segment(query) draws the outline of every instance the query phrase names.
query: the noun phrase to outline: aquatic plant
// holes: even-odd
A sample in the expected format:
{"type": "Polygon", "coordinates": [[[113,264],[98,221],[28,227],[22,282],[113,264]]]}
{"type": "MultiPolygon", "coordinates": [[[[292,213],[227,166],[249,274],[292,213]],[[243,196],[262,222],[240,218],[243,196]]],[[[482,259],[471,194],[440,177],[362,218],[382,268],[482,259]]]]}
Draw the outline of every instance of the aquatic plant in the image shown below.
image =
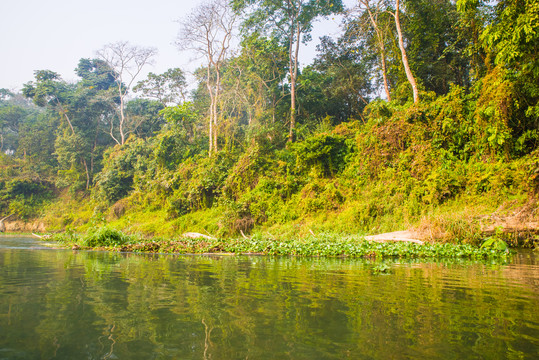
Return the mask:
{"type": "Polygon", "coordinates": [[[100,227],[95,227],[90,229],[87,233],[82,235],[76,234],[71,230],[69,230],[64,233],[53,235],[52,240],[56,241],[60,244],[65,245],[76,245],[87,248],[110,247],[121,245],[137,240],[136,236],[129,235],[108,226],[104,226],[100,227]]]}
{"type": "Polygon", "coordinates": [[[500,237],[503,235],[503,231],[504,230],[499,227],[498,227],[494,236],[492,236],[486,239],[485,240],[481,246],[482,249],[492,249],[500,251],[508,251],[508,247],[507,243],[500,237]]]}
{"type": "Polygon", "coordinates": [[[71,233],[66,235],[57,235],[53,239],[64,245],[71,245],[75,244],[83,248],[96,248],[117,251],[163,253],[216,253],[255,254],[279,256],[338,257],[398,258],[459,258],[484,259],[493,257],[502,258],[510,256],[511,252],[508,248],[485,246],[479,247],[468,244],[449,244],[429,243],[421,245],[413,243],[401,242],[392,242],[380,243],[366,240],[361,236],[345,236],[337,234],[323,234],[301,238],[292,238],[282,239],[266,237],[259,235],[249,238],[245,237],[233,239],[200,239],[178,238],[173,239],[157,238],[150,240],[144,239],[140,236],[128,235],[118,230],[106,226],[93,229],[86,235],[76,235],[71,233]]]}
{"type": "Polygon", "coordinates": [[[386,275],[391,273],[391,267],[388,265],[384,263],[383,264],[379,264],[374,266],[371,270],[371,273],[374,275],[386,275]]]}

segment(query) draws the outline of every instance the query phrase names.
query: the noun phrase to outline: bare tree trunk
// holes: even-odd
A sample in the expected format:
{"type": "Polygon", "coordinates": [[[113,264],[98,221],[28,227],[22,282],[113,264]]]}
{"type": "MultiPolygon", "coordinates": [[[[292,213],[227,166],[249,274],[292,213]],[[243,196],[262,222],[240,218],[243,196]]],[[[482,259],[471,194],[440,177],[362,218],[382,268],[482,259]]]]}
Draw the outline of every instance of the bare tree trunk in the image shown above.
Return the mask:
{"type": "Polygon", "coordinates": [[[56,101],[61,110],[62,114],[64,115],[71,130],[73,136],[75,133],[74,128],[72,124],[68,115],[67,116],[67,111],[65,110],[63,106],[60,102],[58,98],[56,98],[56,101]]]}
{"type": "Polygon", "coordinates": [[[99,134],[99,121],[96,121],[96,130],[94,138],[94,141],[91,154],[90,163],[90,174],[94,175],[93,174],[95,163],[95,150],[97,147],[98,138],[99,134]]]}
{"type": "Polygon", "coordinates": [[[409,66],[409,65],[404,45],[404,42],[400,24],[399,10],[400,4],[400,0],[396,0],[396,7],[394,15],[398,36],[399,46],[402,56],[402,60],[406,75],[409,82],[412,87],[413,93],[414,104],[417,104],[419,101],[419,95],[417,85],[414,77],[409,66]]]}
{"type": "Polygon", "coordinates": [[[296,124],[296,85],[298,69],[298,56],[300,44],[300,38],[301,30],[299,24],[297,24],[296,34],[290,38],[289,57],[290,62],[289,66],[291,82],[291,101],[290,128],[288,142],[294,142],[294,135],[296,124]]]}
{"type": "Polygon", "coordinates": [[[210,96],[209,119],[209,154],[210,156],[213,152],[213,137],[214,111],[214,106],[215,98],[214,100],[213,90],[210,78],[211,74],[211,70],[209,65],[208,64],[207,72],[207,76],[206,85],[210,96]]]}
{"type": "Polygon", "coordinates": [[[212,61],[208,67],[208,79],[206,84],[210,96],[210,100],[209,129],[209,155],[218,151],[218,146],[217,142],[218,136],[217,132],[218,118],[218,104],[220,92],[220,71],[219,66],[212,61]],[[211,65],[213,65],[216,73],[216,80],[213,85],[210,79],[211,71],[211,65]]]}
{"type": "Polygon", "coordinates": [[[91,179],[90,181],[90,176],[89,169],[87,163],[88,162],[84,159],[82,159],[82,162],[85,168],[86,176],[87,179],[86,184],[86,190],[89,190],[91,179]]]}
{"type": "Polygon", "coordinates": [[[216,72],[215,96],[214,111],[214,142],[213,146],[214,152],[218,152],[218,141],[217,143],[218,137],[217,127],[218,121],[218,109],[217,109],[219,101],[220,91],[220,80],[221,82],[220,73],[220,66],[216,64],[215,68],[216,72]]]}
{"type": "Polygon", "coordinates": [[[292,81],[291,82],[291,103],[290,112],[291,110],[290,119],[290,127],[289,131],[288,142],[293,142],[294,140],[294,133],[296,121],[296,108],[295,104],[296,100],[295,96],[296,94],[296,85],[294,80],[292,81]]]}
{"type": "Polygon", "coordinates": [[[120,141],[114,136],[114,126],[113,119],[111,119],[111,126],[109,134],[110,134],[111,138],[115,141],[117,145],[121,145],[120,141]]]}
{"type": "Polygon", "coordinates": [[[384,83],[384,87],[386,95],[388,101],[391,101],[391,97],[389,87],[389,83],[387,73],[387,69],[385,53],[385,47],[383,33],[379,27],[377,21],[374,16],[371,10],[370,5],[368,0],[366,0],[364,3],[367,9],[371,23],[375,29],[380,55],[382,70],[382,74],[384,83]]]}
{"type": "Polygon", "coordinates": [[[385,56],[385,50],[386,49],[382,48],[381,58],[382,70],[384,84],[385,94],[386,92],[387,101],[391,101],[391,97],[390,92],[388,79],[387,74],[387,68],[385,56]]]}
{"type": "MultiPolygon", "coordinates": [[[[120,114],[119,125],[120,141],[121,145],[124,145],[125,141],[124,126],[125,119],[124,104],[124,96],[120,96],[120,114]]],[[[122,94],[121,86],[122,88],[122,86],[120,82],[119,88],[120,86],[119,93],[122,94]]]]}

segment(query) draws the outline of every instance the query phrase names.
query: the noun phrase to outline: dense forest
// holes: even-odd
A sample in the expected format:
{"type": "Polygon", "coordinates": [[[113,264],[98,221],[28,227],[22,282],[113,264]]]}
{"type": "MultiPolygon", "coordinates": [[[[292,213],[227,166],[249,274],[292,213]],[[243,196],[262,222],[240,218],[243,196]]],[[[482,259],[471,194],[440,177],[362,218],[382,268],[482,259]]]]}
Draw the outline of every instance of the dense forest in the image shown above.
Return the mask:
{"type": "MultiPolygon", "coordinates": [[[[538,219],[536,195],[539,189],[539,4],[538,0],[358,0],[355,7],[347,10],[340,0],[211,0],[200,5],[181,21],[176,43],[179,50],[197,54],[204,64],[195,72],[196,84],[190,86],[186,72],[179,68],[141,78],[140,74],[151,62],[157,51],[123,42],[112,43],[74,65],[78,81],[66,82],[54,70],[38,70],[18,94],[2,88],[0,95],[0,214],[27,223],[43,223],[48,231],[70,230],[81,231],[105,224],[134,234],[173,236],[189,231],[224,237],[262,233],[272,236],[305,235],[311,233],[372,233],[413,228],[433,240],[478,242],[484,231],[500,226],[509,230],[538,219]],[[310,65],[300,67],[298,60],[303,44],[309,43],[314,23],[330,15],[344,18],[340,37],[321,37],[316,56],[310,65]]],[[[531,225],[520,230],[537,231],[531,225]]]]}

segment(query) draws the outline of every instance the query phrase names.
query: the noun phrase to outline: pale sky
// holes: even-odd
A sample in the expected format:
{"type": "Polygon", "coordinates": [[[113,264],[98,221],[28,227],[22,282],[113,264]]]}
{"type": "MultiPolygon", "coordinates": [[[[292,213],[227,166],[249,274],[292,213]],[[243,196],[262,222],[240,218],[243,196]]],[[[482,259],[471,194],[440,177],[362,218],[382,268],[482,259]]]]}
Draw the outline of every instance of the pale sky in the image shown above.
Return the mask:
{"type": "MultiPolygon", "coordinates": [[[[121,41],[127,41],[133,45],[158,48],[158,54],[154,66],[145,68],[147,72],[161,73],[170,68],[178,67],[188,71],[197,67],[189,54],[179,52],[174,44],[179,28],[178,20],[189,13],[201,0],[77,0],[0,0],[0,84],[0,88],[20,90],[23,84],[32,80],[34,70],[51,70],[57,72],[67,81],[75,81],[77,77],[74,71],[80,58],[95,58],[95,52],[106,44],[121,41]]],[[[333,35],[338,33],[339,19],[330,19],[316,23],[313,33],[313,40],[302,52],[301,60],[303,64],[310,62],[316,52],[315,48],[319,37],[326,34],[333,35]]],[[[344,0],[346,4],[353,5],[354,0],[344,0]]],[[[145,76],[137,79],[142,80],[145,76]]]]}

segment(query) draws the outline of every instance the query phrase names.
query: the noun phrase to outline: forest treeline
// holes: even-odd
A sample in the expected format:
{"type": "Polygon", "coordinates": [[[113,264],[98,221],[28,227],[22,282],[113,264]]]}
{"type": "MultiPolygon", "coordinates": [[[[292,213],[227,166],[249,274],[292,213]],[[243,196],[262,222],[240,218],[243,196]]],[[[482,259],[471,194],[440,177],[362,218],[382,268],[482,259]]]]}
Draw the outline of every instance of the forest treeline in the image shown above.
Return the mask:
{"type": "Polygon", "coordinates": [[[256,231],[285,234],[330,231],[347,233],[395,230],[427,224],[435,239],[467,240],[481,225],[481,215],[529,202],[539,187],[539,2],[535,0],[482,1],[478,0],[358,0],[354,8],[346,10],[340,0],[210,0],[198,6],[180,22],[177,47],[198,54],[203,63],[195,72],[196,86],[189,87],[184,70],[176,68],[141,79],[138,74],[153,60],[157,50],[119,42],[106,45],[92,58],[81,58],[75,69],[78,81],[66,82],[53,70],[38,70],[18,94],[2,88],[0,97],[0,213],[26,221],[41,219],[53,230],[88,227],[108,222],[129,232],[169,235],[191,230],[223,237],[256,231]],[[314,22],[329,16],[343,16],[343,31],[339,37],[322,37],[312,64],[299,67],[301,44],[310,42],[314,22]]]}

